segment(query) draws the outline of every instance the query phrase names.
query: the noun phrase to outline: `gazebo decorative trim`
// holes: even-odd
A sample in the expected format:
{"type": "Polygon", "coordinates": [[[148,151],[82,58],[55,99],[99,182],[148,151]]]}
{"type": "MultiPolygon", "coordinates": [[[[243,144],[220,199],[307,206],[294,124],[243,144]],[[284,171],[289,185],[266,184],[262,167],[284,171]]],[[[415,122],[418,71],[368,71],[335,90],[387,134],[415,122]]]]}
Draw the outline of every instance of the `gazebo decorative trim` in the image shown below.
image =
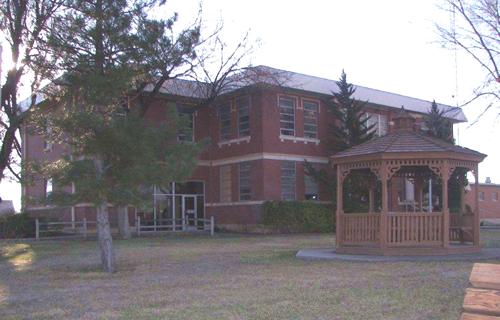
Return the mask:
{"type": "Polygon", "coordinates": [[[402,110],[395,131],[383,137],[375,139],[339,153],[331,157],[332,163],[336,168],[337,172],[336,244],[337,252],[357,254],[411,255],[434,254],[471,253],[480,251],[479,223],[479,204],[477,191],[475,205],[472,215],[465,212],[462,193],[459,214],[450,215],[448,204],[448,181],[458,167],[473,172],[477,185],[478,181],[478,163],[484,159],[485,155],[475,151],[457,146],[417,133],[414,129],[414,119],[402,110]],[[369,184],[369,213],[345,213],[343,209],[343,184],[348,175],[354,170],[369,170],[381,184],[381,205],[380,212],[374,211],[374,183],[369,184]],[[389,209],[389,183],[402,168],[405,176],[413,179],[420,206],[415,204],[412,212],[393,210],[389,209]],[[428,176],[434,174],[441,182],[441,209],[433,213],[433,200],[432,193],[429,189],[429,210],[425,210],[423,205],[424,175],[426,171],[428,176]]]}

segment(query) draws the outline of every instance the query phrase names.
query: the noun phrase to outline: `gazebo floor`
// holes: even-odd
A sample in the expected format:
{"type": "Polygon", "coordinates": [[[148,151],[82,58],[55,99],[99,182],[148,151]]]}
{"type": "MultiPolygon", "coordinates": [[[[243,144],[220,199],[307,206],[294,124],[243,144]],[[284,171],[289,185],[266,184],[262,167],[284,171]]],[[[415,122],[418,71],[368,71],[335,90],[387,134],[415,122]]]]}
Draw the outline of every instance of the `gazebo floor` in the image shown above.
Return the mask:
{"type": "Polygon", "coordinates": [[[335,251],[340,254],[369,255],[398,256],[404,256],[445,255],[468,254],[477,253],[481,252],[481,247],[464,244],[450,244],[448,248],[432,246],[428,247],[423,246],[419,247],[412,246],[398,247],[390,247],[382,248],[375,246],[345,246],[337,248],[335,251]]]}

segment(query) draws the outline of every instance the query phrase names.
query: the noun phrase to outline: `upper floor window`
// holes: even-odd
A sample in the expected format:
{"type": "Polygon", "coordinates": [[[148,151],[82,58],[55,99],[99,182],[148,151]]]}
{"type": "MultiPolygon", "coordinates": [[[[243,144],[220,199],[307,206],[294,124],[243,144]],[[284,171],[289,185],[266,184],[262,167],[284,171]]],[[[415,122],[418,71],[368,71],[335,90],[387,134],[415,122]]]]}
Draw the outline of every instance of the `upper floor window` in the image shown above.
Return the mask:
{"type": "Polygon", "coordinates": [[[498,192],[493,192],[492,195],[492,200],[496,202],[497,200],[498,202],[498,192]]]}
{"type": "Polygon", "coordinates": [[[280,134],[283,135],[295,136],[295,113],[296,99],[291,97],[285,96],[280,96],[279,99],[280,121],[280,134]]]}
{"type": "Polygon", "coordinates": [[[237,99],[236,98],[236,103],[238,115],[238,136],[241,137],[249,136],[250,134],[250,118],[249,114],[250,110],[250,97],[248,96],[244,96],[246,97],[241,97],[237,99]]]}
{"type": "Polygon", "coordinates": [[[220,106],[219,107],[219,114],[220,140],[229,140],[231,137],[231,106],[229,102],[228,102],[220,106]]]}
{"type": "Polygon", "coordinates": [[[186,105],[177,104],[177,111],[179,115],[180,121],[180,129],[178,130],[177,137],[178,141],[185,142],[194,142],[194,115],[193,108],[186,105]]]}
{"type": "Polygon", "coordinates": [[[232,198],[231,193],[231,165],[227,165],[225,166],[221,166],[220,169],[220,201],[223,202],[231,202],[232,198]]]}
{"type": "Polygon", "coordinates": [[[283,161],[281,167],[281,196],[282,200],[296,200],[295,184],[296,186],[296,169],[294,161],[283,161]]]}
{"type": "Polygon", "coordinates": [[[479,194],[479,201],[484,201],[485,197],[485,193],[482,191],[480,191],[479,194]]]}
{"type": "Polygon", "coordinates": [[[244,162],[239,164],[239,194],[240,200],[250,200],[251,198],[251,166],[250,162],[244,162]]]}
{"type": "Polygon", "coordinates": [[[48,118],[45,122],[44,144],[44,151],[51,151],[52,149],[53,144],[52,143],[52,132],[53,134],[52,127],[52,121],[49,119],[48,118]]]}
{"type": "Polygon", "coordinates": [[[303,101],[304,123],[304,137],[317,139],[318,135],[318,123],[319,103],[315,101],[305,100],[303,101]]]}
{"type": "Polygon", "coordinates": [[[373,130],[374,131],[376,136],[383,136],[387,134],[388,128],[388,120],[386,115],[384,115],[373,113],[366,112],[365,115],[368,120],[366,122],[366,126],[370,128],[373,124],[374,125],[373,130]]]}

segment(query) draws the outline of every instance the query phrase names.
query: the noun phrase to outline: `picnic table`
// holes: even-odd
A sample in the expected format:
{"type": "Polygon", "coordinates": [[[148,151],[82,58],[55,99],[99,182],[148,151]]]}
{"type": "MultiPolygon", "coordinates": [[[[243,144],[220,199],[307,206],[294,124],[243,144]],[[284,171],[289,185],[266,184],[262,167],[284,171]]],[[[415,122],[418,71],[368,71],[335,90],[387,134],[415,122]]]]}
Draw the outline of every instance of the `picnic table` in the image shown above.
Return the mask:
{"type": "Polygon", "coordinates": [[[464,312],[462,313],[461,320],[500,320],[500,264],[494,264],[476,263],[473,267],[469,280],[472,287],[467,289],[463,305],[464,312]]]}

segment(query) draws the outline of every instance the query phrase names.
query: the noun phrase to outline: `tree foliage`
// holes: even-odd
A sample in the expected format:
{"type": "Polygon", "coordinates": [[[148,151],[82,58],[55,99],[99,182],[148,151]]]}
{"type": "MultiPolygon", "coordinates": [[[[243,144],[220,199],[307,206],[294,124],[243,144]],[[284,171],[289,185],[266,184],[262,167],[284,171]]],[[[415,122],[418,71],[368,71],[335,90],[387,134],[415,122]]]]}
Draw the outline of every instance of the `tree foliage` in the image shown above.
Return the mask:
{"type": "Polygon", "coordinates": [[[19,130],[23,124],[27,115],[25,110],[35,104],[35,97],[23,107],[20,106],[19,95],[20,91],[23,87],[33,92],[39,89],[42,80],[49,76],[35,66],[46,58],[47,52],[43,50],[43,46],[49,34],[49,26],[63,4],[63,0],[28,0],[22,1],[0,0],[0,29],[3,33],[3,37],[0,37],[0,41],[5,41],[8,45],[8,49],[13,63],[6,72],[6,76],[0,79],[1,92],[0,115],[0,137],[1,141],[0,154],[0,180],[10,173],[13,178],[21,180],[18,160],[21,156],[21,145],[19,141],[19,130]]]}
{"type": "Polygon", "coordinates": [[[356,90],[352,84],[347,82],[347,75],[343,70],[341,76],[337,82],[338,92],[332,92],[333,98],[327,101],[327,105],[329,110],[337,120],[330,128],[330,150],[333,152],[339,152],[372,139],[374,135],[374,125],[368,126],[367,123],[369,119],[364,111],[365,103],[356,100],[353,96],[356,90]]]}
{"type": "MultiPolygon", "coordinates": [[[[54,193],[50,200],[60,204],[83,202],[92,202],[96,208],[98,233],[102,264],[105,271],[112,272],[116,269],[108,216],[108,204],[119,206],[139,205],[142,198],[141,190],[148,185],[186,178],[194,167],[198,146],[194,144],[176,144],[176,118],[171,116],[168,124],[158,127],[146,122],[144,116],[155,96],[166,81],[193,68],[190,62],[196,57],[196,46],[200,43],[199,26],[194,26],[174,36],[171,31],[177,15],[164,19],[151,19],[149,13],[165,1],[143,0],[72,0],[65,2],[61,14],[54,18],[45,48],[49,54],[49,59],[38,66],[41,70],[49,70],[60,75],[46,91],[52,105],[50,139],[67,147],[67,157],[42,166],[40,171],[51,176],[61,189],[71,183],[76,186],[74,193],[62,192],[54,193]]],[[[40,108],[39,123],[46,123],[47,108],[40,108]]]]}
{"type": "Polygon", "coordinates": [[[428,130],[427,133],[431,136],[435,137],[450,143],[454,143],[453,134],[453,125],[450,119],[446,117],[446,110],[440,110],[434,100],[429,111],[425,117],[424,122],[428,130]]]}
{"type": "MultiPolygon", "coordinates": [[[[335,119],[335,121],[331,126],[329,132],[329,148],[333,154],[350,148],[354,146],[371,140],[375,134],[374,125],[367,125],[369,119],[364,111],[365,103],[358,101],[353,96],[356,90],[354,86],[348,82],[346,73],[342,71],[340,78],[337,82],[338,92],[332,92],[332,98],[324,102],[335,119]]],[[[310,175],[327,190],[330,192],[335,202],[336,186],[336,175],[326,170],[317,170],[311,164],[306,161],[306,173],[310,175]]],[[[359,201],[362,195],[360,190],[364,188],[366,182],[352,174],[344,181],[345,188],[350,192],[344,192],[344,203],[353,205],[356,211],[356,205],[359,201]]]]}

